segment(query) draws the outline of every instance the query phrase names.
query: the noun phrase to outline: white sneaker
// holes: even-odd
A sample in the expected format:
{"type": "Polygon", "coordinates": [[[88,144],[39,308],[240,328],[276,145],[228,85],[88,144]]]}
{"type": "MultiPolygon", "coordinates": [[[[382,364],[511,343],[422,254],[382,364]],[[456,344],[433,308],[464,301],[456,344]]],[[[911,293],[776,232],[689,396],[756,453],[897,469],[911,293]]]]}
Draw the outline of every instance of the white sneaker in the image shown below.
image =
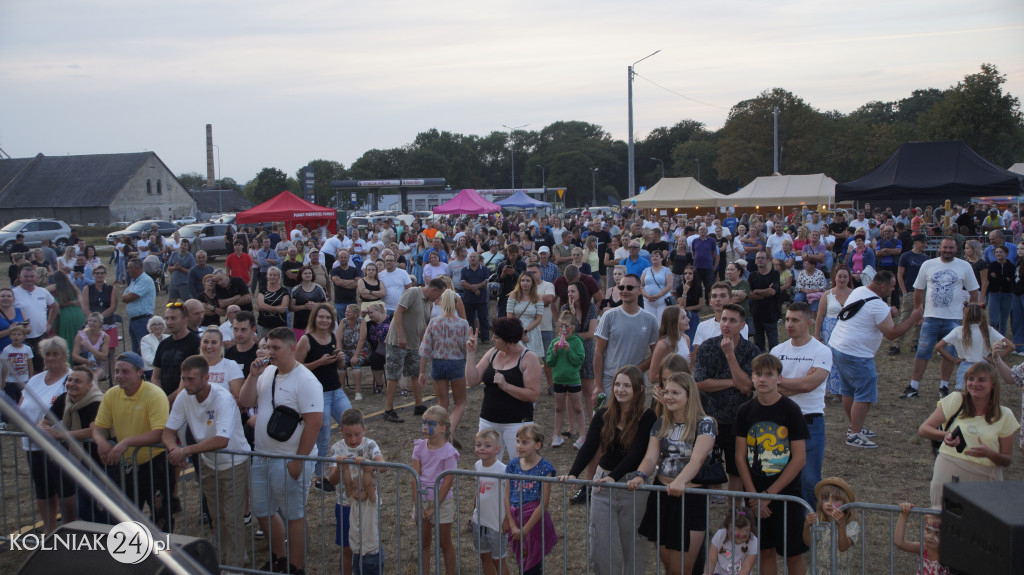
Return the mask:
{"type": "Polygon", "coordinates": [[[563,445],[565,441],[563,437],[560,435],[556,435],[552,440],[551,448],[557,448],[563,445]]]}
{"type": "Polygon", "coordinates": [[[581,449],[584,444],[584,438],[585,437],[581,436],[573,443],[573,447],[578,450],[581,449]]]}
{"type": "Polygon", "coordinates": [[[354,399],[356,401],[361,401],[363,398],[362,394],[358,392],[356,394],[355,392],[354,399]]]}

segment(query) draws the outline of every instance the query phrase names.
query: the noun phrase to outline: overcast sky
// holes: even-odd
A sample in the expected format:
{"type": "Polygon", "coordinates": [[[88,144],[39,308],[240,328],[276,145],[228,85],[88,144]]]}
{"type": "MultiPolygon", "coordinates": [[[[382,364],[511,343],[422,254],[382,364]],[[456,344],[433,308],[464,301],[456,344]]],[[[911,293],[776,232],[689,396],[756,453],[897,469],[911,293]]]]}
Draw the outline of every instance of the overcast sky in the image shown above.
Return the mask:
{"type": "Polygon", "coordinates": [[[871,100],[899,100],[915,89],[948,87],[990,61],[1009,79],[1004,89],[1024,98],[1024,3],[1019,0],[869,0],[830,2],[805,0],[577,1],[468,2],[463,0],[346,2],[335,0],[275,1],[3,0],[0,4],[0,148],[13,157],[154,150],[175,173],[205,171],[205,124],[212,123],[224,175],[244,183],[268,165],[292,174],[310,159],[325,158],[349,165],[367,149],[403,146],[429,128],[482,136],[507,125],[540,129],[553,121],[576,120],[600,124],[616,138],[627,138],[627,66],[657,49],[662,52],[638,64],[634,86],[635,136],[691,117],[717,130],[734,104],[773,87],[784,87],[820,110],[850,111],[871,100]]]}

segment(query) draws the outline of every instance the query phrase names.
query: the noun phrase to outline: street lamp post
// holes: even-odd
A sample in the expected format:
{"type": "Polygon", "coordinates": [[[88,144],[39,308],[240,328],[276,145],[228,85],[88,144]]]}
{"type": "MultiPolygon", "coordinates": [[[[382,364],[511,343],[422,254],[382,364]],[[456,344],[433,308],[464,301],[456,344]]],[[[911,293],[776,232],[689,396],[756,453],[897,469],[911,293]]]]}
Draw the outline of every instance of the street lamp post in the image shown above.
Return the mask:
{"type": "Polygon", "coordinates": [[[542,200],[546,202],[546,189],[545,170],[542,165],[536,165],[534,166],[541,169],[542,175],[542,200]]]}
{"type": "Polygon", "coordinates": [[[699,158],[696,158],[697,168],[697,178],[699,184],[701,179],[700,172],[700,162],[699,158]]]}
{"type": "Polygon", "coordinates": [[[632,90],[634,72],[633,67],[641,61],[651,57],[660,52],[661,50],[656,51],[633,63],[628,69],[628,191],[628,197],[635,196],[635,178],[634,155],[633,113],[632,90]]]}
{"type": "Polygon", "coordinates": [[[590,207],[593,208],[596,204],[596,174],[600,169],[596,167],[591,167],[592,179],[592,203],[590,207]]]}
{"type": "Polygon", "coordinates": [[[530,124],[520,125],[521,126],[510,127],[506,125],[501,125],[505,128],[509,130],[510,134],[509,143],[510,141],[511,175],[512,173],[512,189],[514,194],[515,188],[515,177],[514,154],[514,137],[513,133],[515,129],[523,128],[528,126],[530,124]]]}
{"type": "Polygon", "coordinates": [[[664,179],[665,177],[665,169],[664,162],[660,159],[652,157],[651,160],[659,163],[661,168],[661,178],[664,179]]]}

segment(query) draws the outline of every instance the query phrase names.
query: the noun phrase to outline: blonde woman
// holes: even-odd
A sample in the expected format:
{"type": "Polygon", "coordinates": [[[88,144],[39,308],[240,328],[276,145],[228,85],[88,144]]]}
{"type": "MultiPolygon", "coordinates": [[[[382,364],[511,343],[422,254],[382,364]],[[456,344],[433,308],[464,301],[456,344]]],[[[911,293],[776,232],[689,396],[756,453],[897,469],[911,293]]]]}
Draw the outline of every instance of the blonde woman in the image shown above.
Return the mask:
{"type": "Polygon", "coordinates": [[[524,330],[522,342],[528,350],[533,352],[539,357],[543,357],[545,353],[540,326],[543,314],[543,303],[539,297],[536,284],[530,274],[525,273],[520,275],[518,282],[508,298],[506,309],[508,315],[519,319],[523,326],[524,330]]]}
{"type": "Polygon", "coordinates": [[[460,300],[454,290],[450,288],[444,291],[439,299],[441,312],[439,316],[431,319],[426,328],[419,348],[420,364],[419,386],[426,387],[427,359],[431,360],[430,376],[434,383],[434,389],[438,405],[447,411],[449,407],[449,386],[454,400],[450,414],[453,432],[457,428],[465,412],[467,402],[466,395],[465,363],[466,359],[465,343],[472,335],[468,322],[457,314],[457,304],[460,300]]]}

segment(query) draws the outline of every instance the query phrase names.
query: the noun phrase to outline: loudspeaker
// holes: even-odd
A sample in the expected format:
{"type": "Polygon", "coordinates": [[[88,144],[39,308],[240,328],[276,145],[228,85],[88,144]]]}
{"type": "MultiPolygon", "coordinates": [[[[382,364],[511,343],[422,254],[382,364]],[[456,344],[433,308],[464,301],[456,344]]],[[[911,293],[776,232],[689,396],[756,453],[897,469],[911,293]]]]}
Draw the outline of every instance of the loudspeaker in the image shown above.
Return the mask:
{"type": "Polygon", "coordinates": [[[1024,482],[1000,482],[980,482],[948,483],[944,485],[940,550],[942,563],[948,567],[952,573],[963,575],[1007,575],[1024,573],[1024,482]]]}
{"type": "MultiPolygon", "coordinates": [[[[60,527],[53,535],[38,538],[31,536],[22,540],[22,548],[34,550],[17,573],[24,575],[52,575],[56,573],[73,573],[77,575],[161,575],[168,572],[163,562],[152,553],[144,560],[136,564],[123,563],[116,560],[105,548],[108,534],[114,526],[82,521],[76,521],[60,527]]],[[[219,564],[216,549],[209,541],[199,538],[157,532],[153,537],[165,543],[168,539],[172,548],[176,548],[192,557],[210,573],[219,573],[219,564]]]]}

